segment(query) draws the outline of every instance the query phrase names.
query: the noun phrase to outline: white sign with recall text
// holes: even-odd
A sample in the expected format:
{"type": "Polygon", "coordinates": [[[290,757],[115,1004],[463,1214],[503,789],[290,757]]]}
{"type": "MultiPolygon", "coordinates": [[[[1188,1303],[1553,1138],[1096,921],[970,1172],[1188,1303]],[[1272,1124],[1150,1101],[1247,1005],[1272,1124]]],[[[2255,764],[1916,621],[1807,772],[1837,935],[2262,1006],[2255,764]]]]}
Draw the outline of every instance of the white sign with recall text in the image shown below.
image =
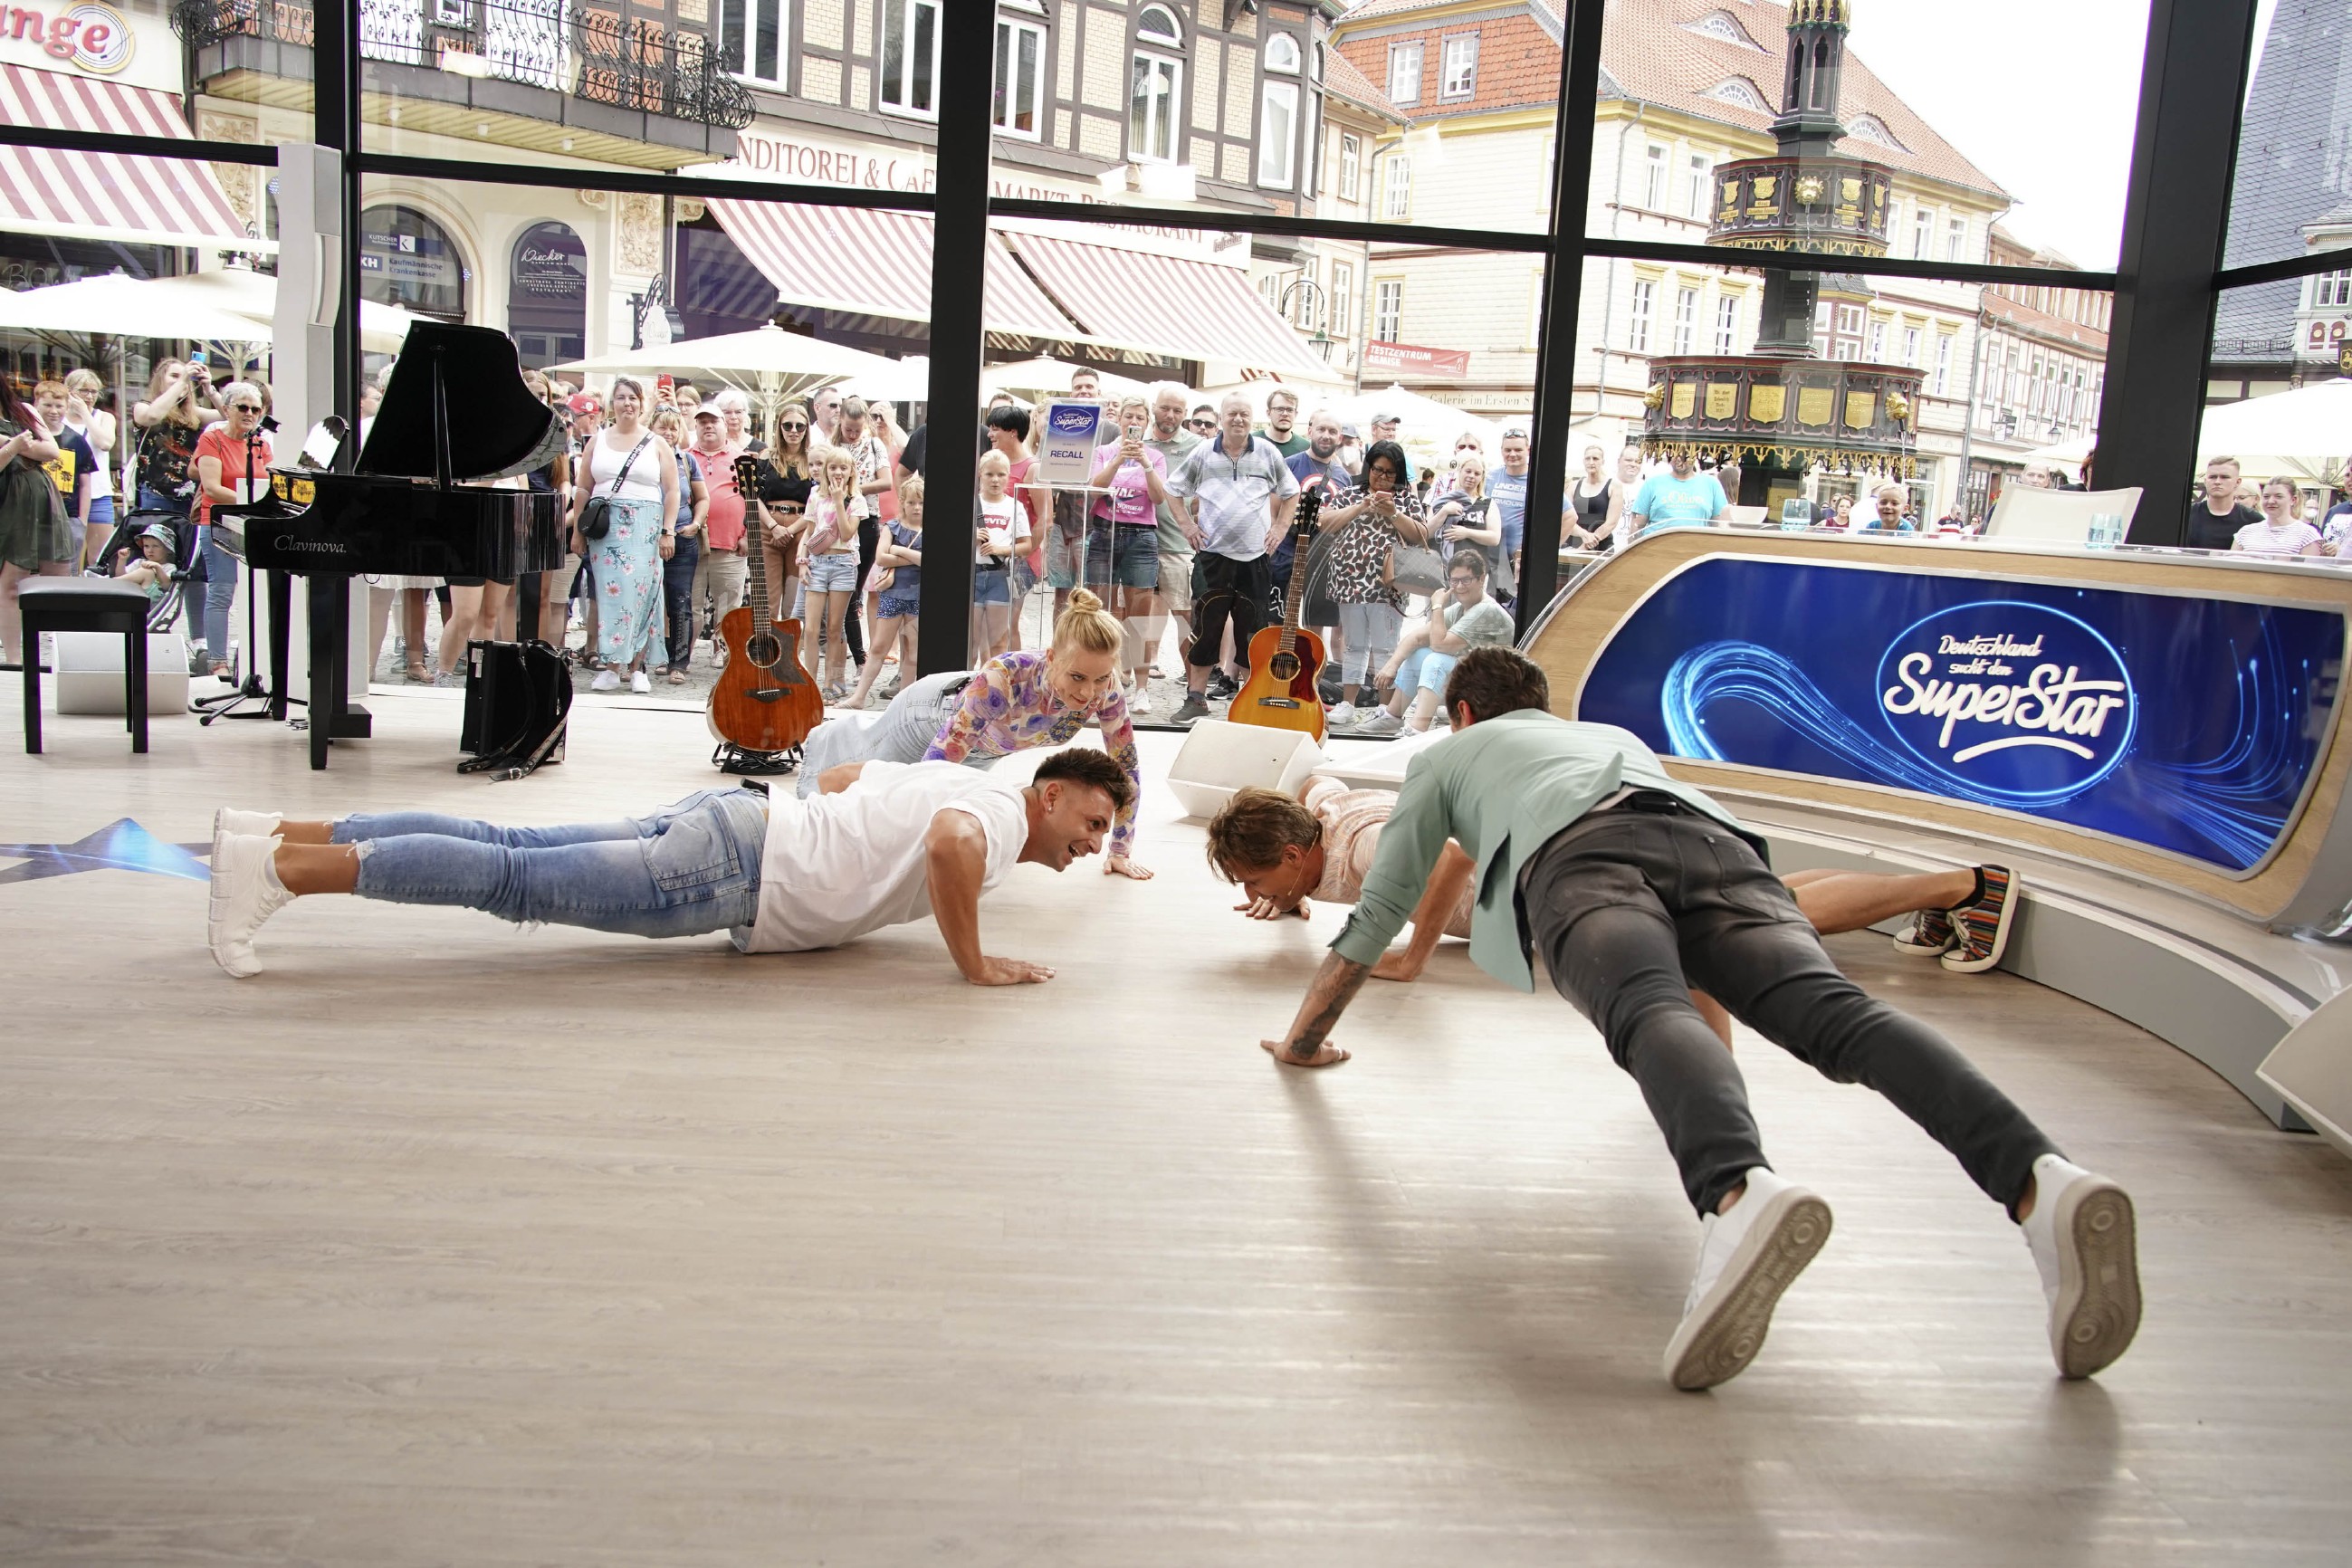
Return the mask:
{"type": "Polygon", "coordinates": [[[1038,479],[1055,485],[1085,485],[1091,477],[1093,455],[1102,440],[1104,417],[1100,405],[1096,401],[1055,399],[1043,405],[1044,432],[1038,447],[1038,479]]]}

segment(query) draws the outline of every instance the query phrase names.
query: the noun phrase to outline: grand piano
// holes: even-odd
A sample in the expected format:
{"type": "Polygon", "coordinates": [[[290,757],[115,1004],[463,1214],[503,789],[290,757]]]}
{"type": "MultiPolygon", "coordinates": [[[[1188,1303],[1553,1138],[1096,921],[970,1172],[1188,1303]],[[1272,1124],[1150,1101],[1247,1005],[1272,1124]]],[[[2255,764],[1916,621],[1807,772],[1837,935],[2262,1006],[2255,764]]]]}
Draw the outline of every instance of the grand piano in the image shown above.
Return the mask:
{"type": "MultiPolygon", "coordinates": [[[[246,506],[217,508],[224,544],[257,568],[309,578],[310,762],[323,770],[331,740],[368,734],[369,715],[346,702],[351,578],[366,574],[509,577],[560,568],[565,554],[561,495],[488,486],[489,481],[541,468],[567,448],[563,418],[530,393],[511,340],[494,329],[423,322],[412,327],[352,471],[273,468],[268,494],[246,506]]],[[[284,694],[288,673],[282,595],[274,595],[272,689],[284,694]]]]}

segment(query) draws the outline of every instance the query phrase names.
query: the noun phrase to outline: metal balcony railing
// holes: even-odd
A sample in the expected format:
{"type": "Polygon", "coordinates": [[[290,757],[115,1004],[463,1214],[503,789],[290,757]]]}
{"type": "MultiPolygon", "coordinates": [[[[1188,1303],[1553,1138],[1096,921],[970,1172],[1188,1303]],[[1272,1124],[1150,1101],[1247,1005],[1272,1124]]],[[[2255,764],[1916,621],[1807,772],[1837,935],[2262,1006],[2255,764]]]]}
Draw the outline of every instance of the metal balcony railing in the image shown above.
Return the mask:
{"type": "MultiPolygon", "coordinates": [[[[362,59],[524,84],[604,103],[727,130],[748,127],[755,114],[751,92],[720,65],[707,37],[570,0],[360,0],[360,39],[362,59]]],[[[200,48],[237,37],[255,37],[307,48],[315,43],[312,8],[290,0],[173,0],[171,25],[190,47],[200,48]]]]}

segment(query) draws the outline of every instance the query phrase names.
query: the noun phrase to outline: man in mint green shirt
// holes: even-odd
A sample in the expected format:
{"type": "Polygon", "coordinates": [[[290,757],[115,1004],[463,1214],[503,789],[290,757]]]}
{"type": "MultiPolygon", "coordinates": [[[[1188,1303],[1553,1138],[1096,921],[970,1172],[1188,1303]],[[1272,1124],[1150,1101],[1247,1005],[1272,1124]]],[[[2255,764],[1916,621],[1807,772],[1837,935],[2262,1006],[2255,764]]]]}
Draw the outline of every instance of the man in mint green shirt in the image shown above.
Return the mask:
{"type": "Polygon", "coordinates": [[[2045,1283],[2053,1353],[2063,1376],[2088,1376],[2128,1346],[2140,1315],[2132,1207],[2121,1186],[2067,1163],[2050,1140],[1938,1033],[1864,994],[1828,960],[1814,931],[1761,856],[1765,845],[1705,794],[1675,779],[1630,731],[1555,718],[1542,670],[1512,649],[1484,647],[1465,655],[1445,689],[1456,733],[1412,760],[1353,913],[1318,971],[1286,1038],[1261,1043],[1285,1065],[1322,1068],[1349,1058],[1328,1037],[1374,964],[1412,914],[1450,838],[1474,863],[1471,956],[1485,970],[1521,990],[1533,990],[1530,945],[1542,955],[1554,986],[1601,1029],[1612,1058],[1635,1079],[1673,1152],[1704,1233],[1684,1320],[1667,1347],[1665,1374],[1677,1388],[1702,1389],[1736,1376],[1760,1348],[1777,1298],[1824,1245],[1832,1221],[1826,1203],[1768,1166],[1738,1070],[1690,999],[1693,985],[1709,992],[1743,1022],[1834,1080],[1874,1088],[1954,1153],[1976,1183],[2019,1221],[2045,1283]]]}

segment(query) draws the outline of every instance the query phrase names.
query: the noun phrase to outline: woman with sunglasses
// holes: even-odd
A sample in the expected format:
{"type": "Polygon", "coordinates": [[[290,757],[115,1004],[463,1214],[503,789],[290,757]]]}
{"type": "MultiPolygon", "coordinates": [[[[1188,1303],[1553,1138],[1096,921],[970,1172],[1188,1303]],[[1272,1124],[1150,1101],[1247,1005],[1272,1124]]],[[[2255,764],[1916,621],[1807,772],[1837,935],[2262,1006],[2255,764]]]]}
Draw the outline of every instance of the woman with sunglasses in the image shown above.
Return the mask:
{"type": "Polygon", "coordinates": [[[777,416],[774,440],[766,452],[757,499],[759,546],[763,550],[768,600],[772,606],[789,606],[796,603],[801,523],[816,482],[812,447],[814,418],[806,403],[795,402],[785,404],[777,416]]]}
{"type": "MultiPolygon", "coordinates": [[[[197,480],[194,520],[197,523],[206,581],[203,612],[205,641],[214,675],[226,682],[235,679],[228,658],[230,610],[236,592],[238,562],[215,542],[211,519],[213,507],[252,499],[268,484],[268,469],[275,458],[268,435],[257,428],[267,408],[261,388],[252,381],[239,380],[219,389],[226,419],[205,429],[195,443],[191,468],[197,480]]],[[[249,667],[257,650],[247,649],[245,656],[249,667]]]]}

